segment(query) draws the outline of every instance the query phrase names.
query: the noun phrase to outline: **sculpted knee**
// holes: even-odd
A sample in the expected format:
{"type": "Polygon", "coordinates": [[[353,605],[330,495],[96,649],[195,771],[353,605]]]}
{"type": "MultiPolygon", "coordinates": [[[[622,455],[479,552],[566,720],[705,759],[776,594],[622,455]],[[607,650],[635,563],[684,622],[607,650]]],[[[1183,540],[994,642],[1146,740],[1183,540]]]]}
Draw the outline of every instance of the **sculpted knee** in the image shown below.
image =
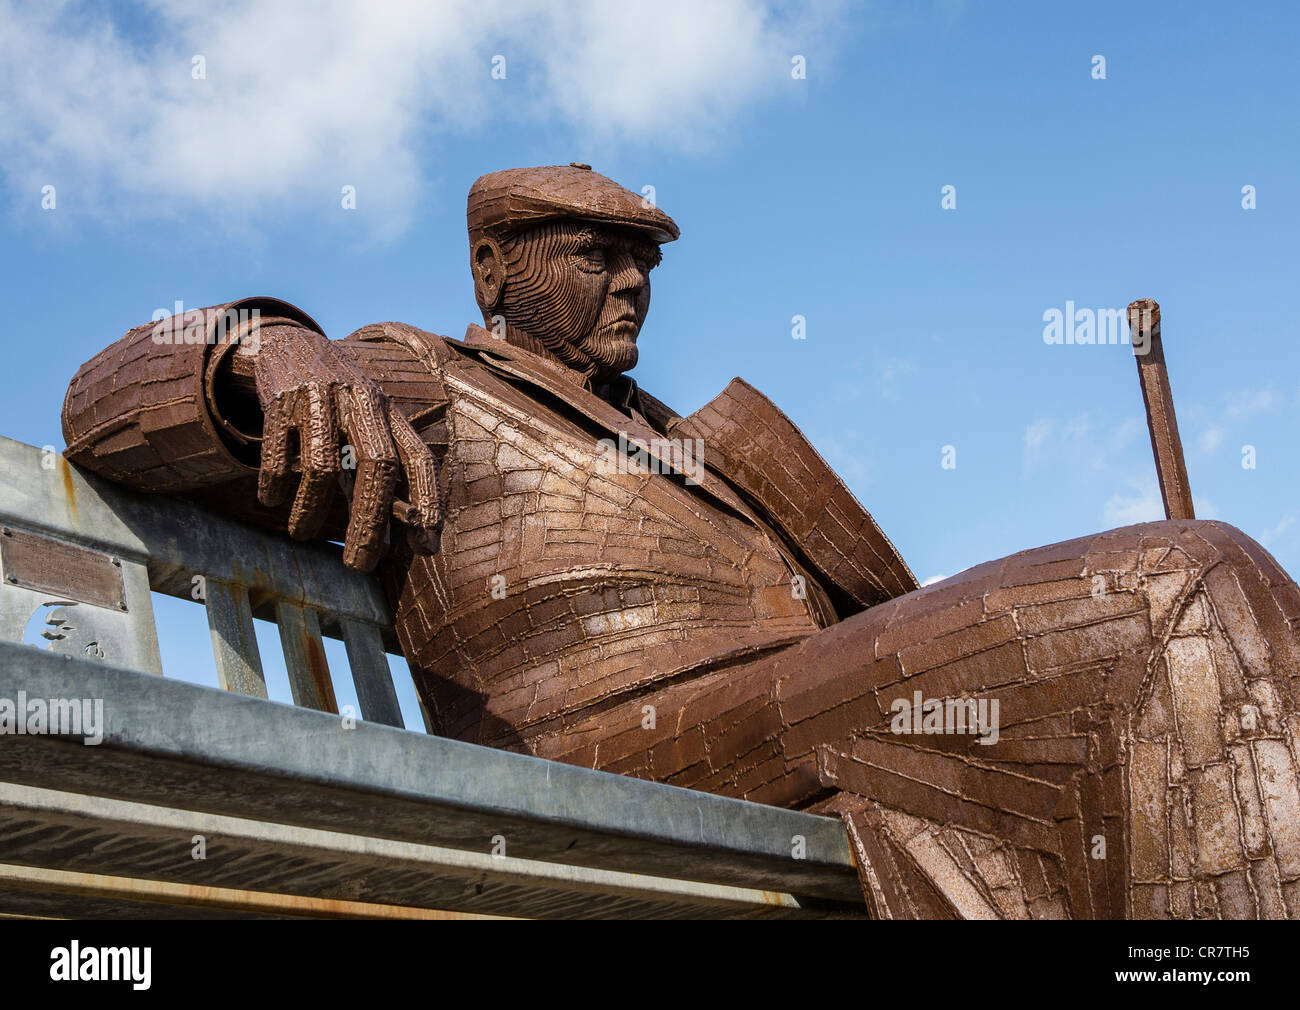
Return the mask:
{"type": "Polygon", "coordinates": [[[1213,643],[1219,665],[1234,668],[1247,680],[1271,680],[1284,693],[1300,700],[1293,692],[1300,665],[1300,589],[1263,547],[1232,525],[1216,521],[1197,521],[1180,524],[1186,527],[1177,548],[1196,560],[1195,577],[1183,591],[1177,610],[1170,615],[1172,626],[1165,634],[1171,638],[1198,635],[1213,643]]]}
{"type": "MultiPolygon", "coordinates": [[[[854,633],[870,636],[877,700],[965,698],[997,702],[997,733],[981,737],[920,733],[899,736],[868,714],[843,744],[830,716],[797,724],[812,743],[836,744],[823,761],[824,782],[924,821],[928,831],[948,828],[992,835],[1038,854],[1062,883],[1060,906],[1033,911],[1037,890],[1022,895],[1031,914],[1158,917],[1300,915],[1300,836],[1291,827],[1300,802],[1296,705],[1290,691],[1297,605],[1294,585],[1256,543],[1226,523],[1191,521],[1142,524],[1014,555],[850,620],[824,638],[842,653],[854,633]]],[[[791,689],[781,692],[799,714],[837,685],[809,684],[807,705],[791,689]]],[[[832,663],[805,661],[797,670],[827,670],[832,663]]]]}
{"type": "Polygon", "coordinates": [[[1300,838],[1293,828],[1294,810],[1300,809],[1300,771],[1295,758],[1300,737],[1295,681],[1300,593],[1274,560],[1254,541],[1228,524],[1204,521],[1155,525],[1180,527],[1168,546],[1172,556],[1150,565],[1151,579],[1168,578],[1174,589],[1165,612],[1153,591],[1154,651],[1139,689],[1125,743],[1127,819],[1131,914],[1162,917],[1281,917],[1300,914],[1300,891],[1294,881],[1300,870],[1300,838]]]}
{"type": "Polygon", "coordinates": [[[1125,639],[1132,649],[1127,659],[1117,653],[1118,667],[1128,667],[1128,675],[1116,677],[1108,692],[1110,702],[1125,706],[1138,700],[1131,692],[1148,679],[1136,680],[1132,664],[1141,658],[1149,670],[1177,638],[1198,637],[1215,644],[1221,661],[1257,677],[1282,677],[1288,693],[1300,662],[1296,631],[1300,628],[1300,591],[1267,551],[1235,527],[1213,520],[1153,522],[1127,527],[1090,539],[1083,558],[1084,574],[1089,578],[1097,617],[1096,636],[1114,642],[1125,639]],[[1142,623],[1146,624],[1148,648],[1142,649],[1142,623]]]}

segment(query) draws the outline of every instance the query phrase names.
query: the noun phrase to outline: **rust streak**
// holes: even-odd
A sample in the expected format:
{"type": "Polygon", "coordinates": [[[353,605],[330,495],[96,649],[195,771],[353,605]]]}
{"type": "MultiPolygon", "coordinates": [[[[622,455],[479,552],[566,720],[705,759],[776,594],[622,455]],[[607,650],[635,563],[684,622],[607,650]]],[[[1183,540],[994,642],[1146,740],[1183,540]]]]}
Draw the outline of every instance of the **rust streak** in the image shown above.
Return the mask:
{"type": "Polygon", "coordinates": [[[75,524],[78,519],[78,508],[69,461],[64,457],[60,455],[59,460],[60,474],[64,490],[65,498],[68,503],[71,518],[75,524]]]}
{"type": "Polygon", "coordinates": [[[338,709],[326,658],[321,642],[304,631],[301,636],[304,655],[306,656],[311,676],[316,688],[317,695],[323,710],[338,715],[338,709]]]}

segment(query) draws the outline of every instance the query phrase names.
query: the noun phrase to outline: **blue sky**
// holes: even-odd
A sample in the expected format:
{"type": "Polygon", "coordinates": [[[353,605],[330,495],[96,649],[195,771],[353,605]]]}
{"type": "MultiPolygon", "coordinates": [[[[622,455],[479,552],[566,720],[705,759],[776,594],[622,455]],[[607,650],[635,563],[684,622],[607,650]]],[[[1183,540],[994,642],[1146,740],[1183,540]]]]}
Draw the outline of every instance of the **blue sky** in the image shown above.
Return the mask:
{"type": "Polygon", "coordinates": [[[0,432],[31,443],[62,445],[58,407],[77,365],[160,307],[207,305],[259,293],[298,303],[337,338],[368,322],[396,319],[456,337],[477,317],[467,263],[464,196],[478,174],[505,167],[583,161],[637,191],[647,184],[683,230],[657,270],[636,379],[684,414],[742,375],[782,407],[845,478],[923,581],[1020,550],[1162,515],[1131,348],[1045,344],[1043,314],[1052,308],[1120,309],[1139,296],[1161,302],[1165,346],[1198,515],[1229,521],[1265,544],[1291,573],[1300,572],[1300,352],[1296,345],[1300,140],[1296,51],[1300,14],[1292,4],[775,4],[753,3],[485,3],[378,7],[211,4],[191,12],[175,4],[0,5],[0,259],[6,368],[0,432]],[[340,207],[343,185],[357,187],[356,210],[340,207]],[[792,316],[806,317],[807,339],[791,339],[792,316]],[[941,209],[941,187],[955,186],[956,210],[941,209]],[[43,186],[56,186],[56,209],[41,208],[43,186]],[[956,468],[941,468],[943,446],[956,447],[956,468]],[[505,79],[492,78],[493,56],[505,56],[505,79]],[[1243,186],[1254,186],[1256,209],[1243,209],[1243,186]],[[792,77],[792,57],[804,56],[806,78],[792,77]],[[1254,446],[1255,469],[1242,468],[1243,446],[1254,446]]]}

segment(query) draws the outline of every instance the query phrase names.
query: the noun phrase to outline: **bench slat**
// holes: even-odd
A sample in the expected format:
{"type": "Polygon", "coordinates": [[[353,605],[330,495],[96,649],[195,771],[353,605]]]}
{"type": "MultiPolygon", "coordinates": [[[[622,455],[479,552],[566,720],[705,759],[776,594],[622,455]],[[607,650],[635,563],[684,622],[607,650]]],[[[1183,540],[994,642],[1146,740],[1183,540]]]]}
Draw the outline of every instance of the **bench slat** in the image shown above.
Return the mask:
{"type": "Polygon", "coordinates": [[[365,720],[404,729],[404,724],[379,630],[376,625],[342,617],[341,622],[345,644],[358,699],[365,720]]]}
{"type": "Polygon", "coordinates": [[[314,611],[282,599],[276,601],[275,612],[294,703],[299,706],[337,714],[338,709],[326,656],[324,651],[318,617],[314,611]]]}
{"type": "Polygon", "coordinates": [[[217,672],[221,686],[226,690],[263,699],[268,698],[267,690],[255,634],[250,604],[246,590],[211,578],[206,581],[206,606],[217,672]]]}

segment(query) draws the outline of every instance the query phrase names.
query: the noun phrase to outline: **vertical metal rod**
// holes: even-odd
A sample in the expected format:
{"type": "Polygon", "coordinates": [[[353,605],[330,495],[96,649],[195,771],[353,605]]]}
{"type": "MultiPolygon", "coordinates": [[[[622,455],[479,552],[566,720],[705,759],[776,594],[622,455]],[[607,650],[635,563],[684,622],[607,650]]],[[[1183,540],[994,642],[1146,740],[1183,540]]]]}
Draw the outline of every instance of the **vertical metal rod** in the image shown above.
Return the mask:
{"type": "Polygon", "coordinates": [[[1195,519],[1186,468],[1161,341],[1160,312],[1158,304],[1153,299],[1140,299],[1128,305],[1128,320],[1145,406],[1152,446],[1166,519],[1195,519]]]}

